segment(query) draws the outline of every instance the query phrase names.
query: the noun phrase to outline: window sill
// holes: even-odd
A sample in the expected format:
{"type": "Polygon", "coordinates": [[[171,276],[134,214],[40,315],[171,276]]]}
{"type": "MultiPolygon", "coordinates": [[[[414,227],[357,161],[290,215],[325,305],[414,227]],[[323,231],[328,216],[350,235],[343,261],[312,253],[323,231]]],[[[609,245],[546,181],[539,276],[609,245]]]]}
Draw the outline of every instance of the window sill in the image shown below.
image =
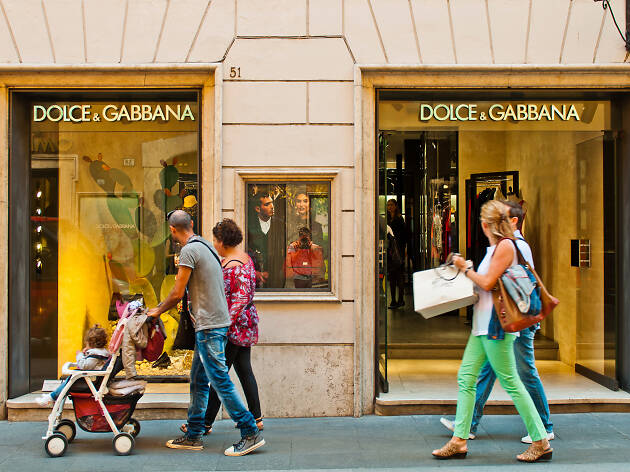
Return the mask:
{"type": "Polygon", "coordinates": [[[331,292],[310,293],[308,292],[292,292],[260,293],[261,292],[255,294],[254,303],[265,302],[332,302],[341,303],[342,301],[339,297],[331,292]]]}

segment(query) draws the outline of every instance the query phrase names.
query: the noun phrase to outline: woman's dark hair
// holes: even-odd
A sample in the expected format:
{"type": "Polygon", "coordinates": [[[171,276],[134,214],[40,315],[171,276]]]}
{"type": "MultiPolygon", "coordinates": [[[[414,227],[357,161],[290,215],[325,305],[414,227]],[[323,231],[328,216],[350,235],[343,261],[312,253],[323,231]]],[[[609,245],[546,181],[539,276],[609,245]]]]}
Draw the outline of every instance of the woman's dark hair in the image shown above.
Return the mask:
{"type": "Polygon", "coordinates": [[[503,200],[502,203],[507,206],[510,218],[518,218],[517,225],[518,228],[522,227],[522,225],[524,218],[524,212],[522,207],[519,203],[509,200],[503,200]]]}
{"type": "Polygon", "coordinates": [[[312,238],[312,234],[311,230],[307,227],[300,227],[298,230],[298,237],[307,236],[310,238],[308,239],[312,238]]]}
{"type": "Polygon", "coordinates": [[[226,218],[216,224],[212,231],[215,238],[227,247],[237,247],[243,240],[242,231],[234,221],[228,218],[226,218]]]}
{"type": "Polygon", "coordinates": [[[96,324],[88,330],[86,337],[86,342],[89,348],[104,348],[107,344],[107,335],[106,331],[97,324],[96,324]]]}
{"type": "Polygon", "coordinates": [[[394,217],[402,216],[402,214],[397,200],[392,198],[393,199],[390,199],[386,202],[388,203],[392,202],[394,205],[395,206],[394,217]]]}

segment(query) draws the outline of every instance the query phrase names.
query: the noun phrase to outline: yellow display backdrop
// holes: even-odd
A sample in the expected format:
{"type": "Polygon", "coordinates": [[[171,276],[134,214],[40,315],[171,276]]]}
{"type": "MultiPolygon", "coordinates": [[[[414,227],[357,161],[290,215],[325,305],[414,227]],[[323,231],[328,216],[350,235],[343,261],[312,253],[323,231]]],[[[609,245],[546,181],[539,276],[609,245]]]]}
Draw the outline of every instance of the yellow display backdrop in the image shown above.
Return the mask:
{"type": "MultiPolygon", "coordinates": [[[[46,170],[57,178],[45,183],[39,176],[38,185],[49,200],[58,202],[56,228],[45,226],[49,220],[33,215],[32,287],[36,283],[45,260],[40,255],[43,251],[52,256],[57,251],[57,306],[47,307],[48,313],[40,313],[41,319],[57,316],[57,372],[51,372],[50,376],[59,375],[62,363],[74,360],[76,351],[82,348],[85,331],[96,323],[111,330],[117,319],[116,299],[121,303],[141,295],[149,307],[155,306],[173,287],[176,268],[172,257],[177,248],[171,243],[165,217],[169,211],[180,208],[197,211],[198,134],[199,116],[197,102],[84,100],[80,102],[34,102],[31,111],[31,160],[33,169],[46,170]]],[[[170,352],[177,329],[177,309],[163,317],[168,337],[164,350],[170,352]]],[[[36,298],[39,292],[31,290],[36,298]]]]}

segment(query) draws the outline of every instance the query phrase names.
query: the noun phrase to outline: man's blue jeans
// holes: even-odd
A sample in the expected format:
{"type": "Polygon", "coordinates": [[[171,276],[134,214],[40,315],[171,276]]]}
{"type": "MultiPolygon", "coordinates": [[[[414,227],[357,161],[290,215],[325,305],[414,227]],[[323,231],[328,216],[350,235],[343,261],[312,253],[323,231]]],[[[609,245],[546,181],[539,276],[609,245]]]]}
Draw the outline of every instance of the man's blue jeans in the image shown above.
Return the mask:
{"type": "MultiPolygon", "coordinates": [[[[547,400],[539,374],[535,364],[534,347],[535,328],[531,327],[520,332],[514,343],[514,350],[518,373],[525,387],[532,399],[539,414],[547,433],[553,432],[553,425],[550,419],[550,413],[547,400]]],[[[479,374],[476,389],[476,400],[470,433],[476,434],[483,412],[484,407],[495,383],[496,375],[487,361],[479,374]]]]}
{"type": "Polygon", "coordinates": [[[213,329],[203,330],[196,332],[196,342],[190,374],[190,404],[188,410],[188,422],[187,437],[192,438],[200,438],[204,431],[204,422],[210,388],[210,384],[215,389],[225,408],[240,430],[243,437],[259,433],[253,416],[246,408],[229,376],[225,356],[228,328],[213,329]]]}

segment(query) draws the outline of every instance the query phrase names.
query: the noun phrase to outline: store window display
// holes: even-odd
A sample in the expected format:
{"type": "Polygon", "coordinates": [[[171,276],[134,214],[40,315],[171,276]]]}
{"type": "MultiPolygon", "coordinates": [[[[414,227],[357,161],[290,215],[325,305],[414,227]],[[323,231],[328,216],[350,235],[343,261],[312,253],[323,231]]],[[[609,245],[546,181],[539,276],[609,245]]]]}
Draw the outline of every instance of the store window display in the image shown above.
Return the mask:
{"type": "MultiPolygon", "coordinates": [[[[181,208],[192,215],[196,228],[199,222],[198,167],[199,113],[196,93],[169,94],[148,94],[86,95],[56,100],[53,93],[30,101],[31,217],[32,244],[31,263],[31,387],[41,388],[41,379],[56,378],[62,360],[72,357],[81,344],[85,329],[95,323],[112,328],[130,301],[142,298],[148,306],[155,306],[172,288],[177,270],[175,256],[180,248],[171,241],[165,216],[170,211],[181,208]]],[[[189,355],[172,349],[179,319],[179,312],[174,309],[163,317],[167,335],[163,354],[155,365],[138,360],[139,375],[162,375],[185,374],[189,355]]]]}
{"type": "MultiPolygon", "coordinates": [[[[536,265],[546,282],[563,302],[543,324],[537,339],[541,345],[552,347],[556,359],[596,378],[615,379],[616,309],[615,177],[616,153],[621,147],[617,130],[621,129],[619,97],[594,92],[566,93],[556,96],[549,92],[487,92],[477,98],[473,92],[432,93],[405,91],[382,91],[379,96],[379,211],[383,214],[382,202],[393,197],[402,203],[402,211],[410,235],[406,260],[409,272],[429,269],[445,262],[449,253],[461,252],[477,266],[486,253],[489,243],[480,226],[480,210],[484,203],[493,200],[509,200],[520,204],[526,216],[520,232],[533,248],[536,265]],[[588,264],[572,263],[571,244],[578,241],[590,249],[588,264]]],[[[469,334],[470,310],[462,310],[429,320],[420,319],[409,307],[411,288],[408,281],[405,290],[407,304],[379,304],[379,326],[388,326],[379,333],[380,350],[393,359],[410,354],[412,346],[441,343],[446,346],[463,346],[469,334]]],[[[442,359],[443,353],[437,349],[417,353],[431,359],[442,359]]],[[[393,287],[388,293],[384,283],[380,295],[388,302],[396,297],[393,287]]],[[[385,268],[381,271],[385,279],[393,277],[391,271],[385,268]]]]}
{"type": "Polygon", "coordinates": [[[302,182],[268,183],[248,183],[247,190],[248,199],[247,234],[246,247],[255,264],[258,290],[267,291],[292,290],[329,290],[330,284],[330,186],[328,182],[302,182]]]}

